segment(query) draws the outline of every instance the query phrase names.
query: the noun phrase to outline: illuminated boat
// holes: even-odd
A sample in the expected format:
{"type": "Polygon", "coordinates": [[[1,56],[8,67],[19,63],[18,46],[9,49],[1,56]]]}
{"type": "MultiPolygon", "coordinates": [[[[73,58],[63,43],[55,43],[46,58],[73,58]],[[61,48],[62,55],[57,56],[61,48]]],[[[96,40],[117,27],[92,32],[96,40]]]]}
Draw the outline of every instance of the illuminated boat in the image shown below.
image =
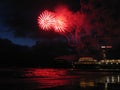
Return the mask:
{"type": "Polygon", "coordinates": [[[113,70],[118,69],[120,69],[120,59],[107,59],[103,60],[100,60],[98,63],[100,67],[100,69],[115,69],[113,70]]]}
{"type": "Polygon", "coordinates": [[[79,59],[79,60],[72,63],[73,68],[86,69],[97,69],[98,68],[98,64],[97,60],[91,57],[82,57],[80,58],[79,59]]]}
{"type": "Polygon", "coordinates": [[[116,60],[112,59],[107,59],[98,61],[95,59],[91,57],[81,57],[79,60],[72,63],[73,68],[82,69],[89,69],[87,70],[91,69],[104,70],[115,70],[120,71],[120,59],[114,59],[116,60]]]}

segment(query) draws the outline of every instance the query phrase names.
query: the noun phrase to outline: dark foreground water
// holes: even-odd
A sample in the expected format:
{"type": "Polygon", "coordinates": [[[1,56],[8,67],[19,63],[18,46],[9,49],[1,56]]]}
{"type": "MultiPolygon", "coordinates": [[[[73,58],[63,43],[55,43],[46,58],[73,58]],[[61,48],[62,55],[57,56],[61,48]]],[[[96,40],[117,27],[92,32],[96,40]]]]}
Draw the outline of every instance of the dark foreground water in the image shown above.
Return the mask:
{"type": "Polygon", "coordinates": [[[37,68],[12,68],[8,69],[4,68],[1,68],[0,71],[0,90],[120,90],[120,72],[108,72],[98,71],[100,72],[94,71],[87,71],[81,70],[63,69],[53,69],[49,68],[45,69],[37,68]]]}

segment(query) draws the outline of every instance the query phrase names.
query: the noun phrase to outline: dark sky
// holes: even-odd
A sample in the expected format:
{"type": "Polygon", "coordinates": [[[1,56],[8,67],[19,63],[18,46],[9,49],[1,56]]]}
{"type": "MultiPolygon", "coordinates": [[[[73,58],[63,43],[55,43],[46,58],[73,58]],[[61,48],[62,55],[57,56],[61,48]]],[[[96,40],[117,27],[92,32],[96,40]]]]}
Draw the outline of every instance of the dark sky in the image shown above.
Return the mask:
{"type": "Polygon", "coordinates": [[[92,34],[95,35],[103,37],[110,32],[110,39],[111,39],[116,42],[120,40],[119,33],[120,35],[120,26],[119,28],[120,20],[120,14],[119,0],[101,0],[95,1],[97,0],[91,0],[91,2],[88,0],[81,0],[81,2],[80,4],[80,0],[0,0],[0,38],[6,38],[10,40],[14,43],[22,45],[26,45],[30,46],[34,45],[37,40],[49,40],[47,39],[52,40],[57,38],[59,40],[60,35],[52,32],[42,32],[39,28],[37,22],[38,15],[44,10],[46,9],[51,10],[57,6],[57,5],[62,4],[68,5],[73,12],[79,11],[80,9],[87,15],[88,13],[88,16],[86,20],[89,19],[90,23],[86,23],[86,24],[84,27],[88,27],[91,25],[86,25],[88,24],[90,24],[94,26],[90,32],[93,31],[92,34]],[[91,23],[97,23],[99,24],[95,26],[91,23]],[[106,30],[100,30],[99,28],[103,29],[104,28],[106,30]],[[116,36],[118,37],[114,39],[114,40],[112,39],[116,36]],[[101,24],[104,25],[104,27],[102,27],[101,24]],[[111,35],[114,34],[114,35],[112,38],[111,35]],[[90,10],[91,8],[95,10],[90,10]],[[108,27],[107,30],[105,27],[108,27]],[[93,30],[96,29],[96,31],[93,30]],[[90,13],[92,12],[93,14],[90,13]],[[98,16],[100,15],[101,17],[98,16]],[[91,19],[94,18],[96,19],[91,19]],[[101,34],[96,34],[99,33],[101,34]]]}
{"type": "Polygon", "coordinates": [[[80,5],[79,0],[73,3],[73,0],[16,0],[0,0],[0,32],[0,38],[6,38],[17,44],[26,45],[30,46],[34,44],[35,44],[36,40],[41,40],[43,38],[48,37],[53,38],[51,34],[40,32],[40,29],[38,27],[37,20],[38,16],[42,11],[46,9],[51,10],[56,6],[59,4],[63,4],[71,6],[70,7],[73,11],[77,11],[80,7],[78,6],[80,5]]]}

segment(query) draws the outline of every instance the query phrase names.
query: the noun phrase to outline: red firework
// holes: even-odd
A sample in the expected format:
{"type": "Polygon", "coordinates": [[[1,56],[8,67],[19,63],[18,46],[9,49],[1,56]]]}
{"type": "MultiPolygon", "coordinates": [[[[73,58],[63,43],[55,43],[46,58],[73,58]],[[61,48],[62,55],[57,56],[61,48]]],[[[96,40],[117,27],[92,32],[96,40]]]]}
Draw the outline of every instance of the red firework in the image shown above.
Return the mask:
{"type": "Polygon", "coordinates": [[[40,15],[38,18],[38,22],[39,26],[40,27],[44,30],[51,30],[53,26],[53,24],[55,21],[55,17],[53,13],[49,11],[46,10],[41,14],[40,15]]]}
{"type": "Polygon", "coordinates": [[[54,23],[54,28],[55,32],[65,32],[66,28],[67,28],[66,21],[65,17],[59,16],[57,17],[56,18],[56,19],[54,23]]]}
{"type": "Polygon", "coordinates": [[[67,26],[65,17],[62,15],[63,16],[59,15],[58,15],[55,13],[45,10],[42,14],[39,15],[38,20],[39,27],[43,29],[44,30],[50,30],[54,29],[55,32],[65,32],[67,26]]]}

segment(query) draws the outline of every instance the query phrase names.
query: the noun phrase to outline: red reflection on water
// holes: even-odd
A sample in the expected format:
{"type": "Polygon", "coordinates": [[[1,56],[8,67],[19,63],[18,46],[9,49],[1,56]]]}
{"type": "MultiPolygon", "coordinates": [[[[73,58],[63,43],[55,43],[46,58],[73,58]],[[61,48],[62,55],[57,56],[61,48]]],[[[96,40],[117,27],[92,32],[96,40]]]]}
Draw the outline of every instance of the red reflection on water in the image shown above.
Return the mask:
{"type": "Polygon", "coordinates": [[[27,70],[25,74],[26,77],[29,77],[29,81],[30,79],[32,83],[33,82],[37,83],[39,88],[49,88],[53,87],[64,86],[70,84],[71,84],[72,81],[71,80],[72,76],[68,75],[70,76],[67,75],[67,71],[63,69],[29,69],[31,70],[27,70]]]}
{"type": "Polygon", "coordinates": [[[72,82],[70,80],[62,79],[37,79],[35,80],[39,83],[39,87],[42,88],[48,88],[61,86],[65,86],[70,84],[72,82]]]}
{"type": "Polygon", "coordinates": [[[61,71],[57,70],[59,71],[52,69],[37,69],[33,72],[35,76],[49,77],[54,78],[58,78],[62,75],[65,75],[65,71],[61,70],[63,71],[59,70],[61,71]]]}
{"type": "Polygon", "coordinates": [[[67,72],[65,70],[61,69],[32,69],[25,71],[28,73],[25,73],[25,76],[30,77],[45,77],[48,78],[46,77],[53,78],[60,78],[66,75],[67,72]]]}

